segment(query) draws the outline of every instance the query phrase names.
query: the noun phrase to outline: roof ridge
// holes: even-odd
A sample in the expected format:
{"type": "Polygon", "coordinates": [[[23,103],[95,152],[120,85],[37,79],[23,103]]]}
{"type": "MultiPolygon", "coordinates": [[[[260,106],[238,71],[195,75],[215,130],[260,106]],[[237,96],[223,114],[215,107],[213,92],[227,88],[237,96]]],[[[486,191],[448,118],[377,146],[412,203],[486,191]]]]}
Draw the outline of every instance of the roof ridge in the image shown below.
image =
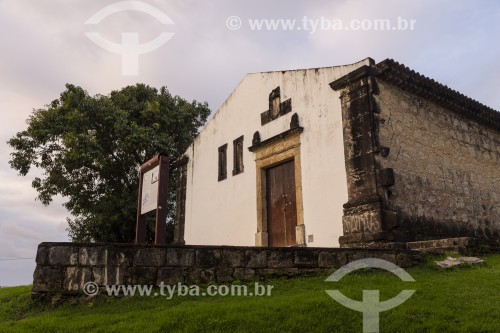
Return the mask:
{"type": "Polygon", "coordinates": [[[246,74],[259,74],[270,73],[283,72],[281,73],[288,72],[300,71],[319,70],[323,69],[332,68],[343,67],[350,66],[367,61],[374,62],[372,58],[368,57],[352,63],[340,65],[336,65],[324,66],[309,68],[298,68],[286,69],[276,70],[264,71],[250,72],[246,74]]]}

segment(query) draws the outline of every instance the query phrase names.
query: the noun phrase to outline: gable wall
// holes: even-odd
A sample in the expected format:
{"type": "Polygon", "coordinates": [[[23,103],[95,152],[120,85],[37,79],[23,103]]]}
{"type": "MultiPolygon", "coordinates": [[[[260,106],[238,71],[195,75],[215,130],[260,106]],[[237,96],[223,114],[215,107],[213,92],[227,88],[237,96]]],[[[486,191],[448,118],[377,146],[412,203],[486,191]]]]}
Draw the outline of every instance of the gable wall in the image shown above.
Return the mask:
{"type": "Polygon", "coordinates": [[[347,66],[293,71],[248,74],[206,126],[186,153],[189,159],[187,176],[185,238],[187,244],[228,245],[254,245],[257,225],[255,155],[247,149],[251,144],[253,133],[258,130],[263,141],[288,129],[291,116],[296,112],[299,116],[300,126],[305,127],[301,137],[301,156],[304,221],[307,235],[313,235],[314,241],[308,246],[336,246],[342,233],[342,204],[346,202],[347,194],[345,175],[341,113],[339,95],[329,87],[328,83],[367,63],[366,61],[347,66]],[[268,109],[268,95],[278,85],[281,89],[281,101],[292,98],[292,112],[261,126],[260,114],[268,109]],[[233,177],[233,140],[244,134],[244,172],[233,177]],[[227,143],[227,179],[219,182],[217,178],[218,166],[218,147],[227,143]]]}

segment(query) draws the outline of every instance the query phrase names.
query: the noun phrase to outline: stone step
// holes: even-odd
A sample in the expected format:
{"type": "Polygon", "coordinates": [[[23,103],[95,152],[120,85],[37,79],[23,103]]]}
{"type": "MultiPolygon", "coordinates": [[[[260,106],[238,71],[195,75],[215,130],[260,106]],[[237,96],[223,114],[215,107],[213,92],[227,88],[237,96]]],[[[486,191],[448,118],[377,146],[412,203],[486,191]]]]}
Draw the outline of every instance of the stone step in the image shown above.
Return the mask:
{"type": "Polygon", "coordinates": [[[476,242],[474,238],[470,237],[459,237],[455,238],[451,238],[431,240],[411,242],[406,242],[406,247],[409,249],[421,249],[429,248],[452,247],[459,246],[466,247],[475,246],[476,242]]]}
{"type": "Polygon", "coordinates": [[[438,253],[450,252],[463,253],[472,248],[477,244],[475,239],[471,237],[458,237],[456,238],[451,238],[431,240],[411,242],[406,242],[406,248],[409,249],[423,252],[438,253]]]}
{"type": "Polygon", "coordinates": [[[421,252],[421,253],[440,254],[450,253],[459,254],[467,254],[471,252],[469,248],[457,246],[455,247],[436,247],[432,248],[414,249],[414,251],[421,252]]]}

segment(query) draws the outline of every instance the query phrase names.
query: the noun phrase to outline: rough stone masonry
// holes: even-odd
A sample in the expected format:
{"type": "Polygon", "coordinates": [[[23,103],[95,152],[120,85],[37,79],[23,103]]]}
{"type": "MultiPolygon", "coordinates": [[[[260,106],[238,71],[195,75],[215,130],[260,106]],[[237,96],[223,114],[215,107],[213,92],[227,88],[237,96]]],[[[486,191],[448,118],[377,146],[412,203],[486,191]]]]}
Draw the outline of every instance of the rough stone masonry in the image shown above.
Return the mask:
{"type": "Polygon", "coordinates": [[[211,246],[163,246],[124,244],[73,243],[41,243],[38,248],[32,291],[34,298],[57,293],[72,295],[80,295],[86,282],[94,282],[101,287],[108,285],[158,285],[162,282],[166,285],[181,283],[205,283],[210,282],[225,283],[235,279],[246,280],[263,279],[267,277],[286,277],[315,274],[341,267],[349,262],[364,258],[380,258],[396,264],[401,267],[411,267],[422,260],[419,253],[408,250],[359,250],[332,248],[274,248],[211,246]]]}
{"type": "Polygon", "coordinates": [[[345,159],[348,188],[348,202],[344,204],[343,233],[339,243],[344,247],[391,247],[404,246],[405,242],[445,239],[455,237],[469,237],[498,246],[500,229],[500,113],[407,68],[389,59],[376,65],[364,66],[331,83],[332,89],[341,91],[345,159]]]}

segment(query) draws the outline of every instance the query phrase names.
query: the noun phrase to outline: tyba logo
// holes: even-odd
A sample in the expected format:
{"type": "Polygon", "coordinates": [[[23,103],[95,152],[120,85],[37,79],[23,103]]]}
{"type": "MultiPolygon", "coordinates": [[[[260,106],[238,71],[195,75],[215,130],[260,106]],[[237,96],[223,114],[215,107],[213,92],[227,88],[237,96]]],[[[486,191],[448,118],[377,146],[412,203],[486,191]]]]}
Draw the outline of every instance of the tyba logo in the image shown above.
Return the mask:
{"type": "MultiPolygon", "coordinates": [[[[357,301],[349,298],[344,295],[338,290],[326,290],[326,293],[336,301],[347,308],[363,313],[363,332],[379,332],[379,320],[380,312],[386,311],[398,306],[410,298],[416,290],[402,290],[398,295],[391,299],[381,302],[380,299],[379,290],[363,290],[363,301],[357,301]]],[[[389,271],[396,275],[403,281],[414,282],[415,280],[406,271],[392,263],[384,260],[373,258],[367,258],[352,262],[342,267],[329,276],[325,281],[332,281],[337,282],[346,275],[354,271],[365,268],[377,268],[389,271]]]]}
{"type": "MultiPolygon", "coordinates": [[[[174,33],[163,32],[156,38],[146,43],[139,44],[139,34],[136,32],[122,32],[122,44],[115,43],[103,38],[99,33],[93,32],[88,32],[84,34],[97,45],[110,52],[122,55],[122,75],[138,75],[138,71],[139,55],[151,52],[160,47],[173,37],[174,33]]],[[[164,13],[157,8],[145,3],[138,1],[122,1],[107,6],[103,8],[90,17],[84,24],[95,25],[110,15],[125,11],[136,11],[145,13],[150,15],[157,19],[162,24],[174,24],[174,22],[164,13]]]]}

